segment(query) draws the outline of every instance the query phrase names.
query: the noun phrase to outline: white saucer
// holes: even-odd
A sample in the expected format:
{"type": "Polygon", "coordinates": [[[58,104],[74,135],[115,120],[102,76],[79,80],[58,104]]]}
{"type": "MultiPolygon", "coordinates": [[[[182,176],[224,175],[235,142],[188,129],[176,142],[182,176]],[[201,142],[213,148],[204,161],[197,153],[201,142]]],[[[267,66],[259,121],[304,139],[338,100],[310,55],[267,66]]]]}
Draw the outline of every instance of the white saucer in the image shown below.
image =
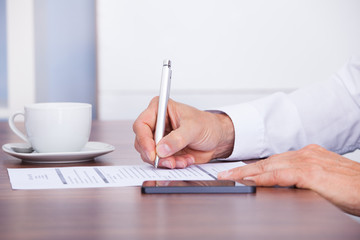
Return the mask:
{"type": "Polygon", "coordinates": [[[39,153],[35,152],[29,153],[23,153],[15,152],[12,147],[19,146],[19,143],[9,143],[2,146],[3,151],[10,155],[21,159],[25,162],[34,163],[72,163],[90,161],[96,157],[114,151],[115,147],[109,144],[104,143],[100,142],[88,142],[82,150],[78,152],[72,152],[50,153],[39,153]]]}

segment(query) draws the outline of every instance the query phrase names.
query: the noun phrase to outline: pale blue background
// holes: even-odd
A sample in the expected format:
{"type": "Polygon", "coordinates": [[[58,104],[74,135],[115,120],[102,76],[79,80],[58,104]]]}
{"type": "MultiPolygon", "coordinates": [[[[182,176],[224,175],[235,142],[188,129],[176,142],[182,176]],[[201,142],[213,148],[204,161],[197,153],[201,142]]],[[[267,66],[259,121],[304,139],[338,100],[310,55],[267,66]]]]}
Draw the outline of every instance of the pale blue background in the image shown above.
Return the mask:
{"type": "MultiPolygon", "coordinates": [[[[95,0],[74,0],[70,1],[52,0],[34,0],[35,49],[36,85],[36,102],[70,101],[91,103],[93,106],[93,117],[96,117],[96,59],[95,14],[95,0]]],[[[6,89],[6,26],[5,20],[6,0],[0,0],[0,103],[6,105],[7,94],[6,89]]]]}
{"type": "Polygon", "coordinates": [[[6,82],[7,77],[6,52],[6,25],[5,4],[6,0],[0,0],[0,107],[6,106],[7,102],[7,80],[6,82]]]}
{"type": "Polygon", "coordinates": [[[67,101],[85,102],[93,104],[93,116],[96,117],[96,58],[95,25],[95,0],[76,0],[70,1],[48,0],[35,0],[35,44],[36,66],[36,102],[67,101]]]}

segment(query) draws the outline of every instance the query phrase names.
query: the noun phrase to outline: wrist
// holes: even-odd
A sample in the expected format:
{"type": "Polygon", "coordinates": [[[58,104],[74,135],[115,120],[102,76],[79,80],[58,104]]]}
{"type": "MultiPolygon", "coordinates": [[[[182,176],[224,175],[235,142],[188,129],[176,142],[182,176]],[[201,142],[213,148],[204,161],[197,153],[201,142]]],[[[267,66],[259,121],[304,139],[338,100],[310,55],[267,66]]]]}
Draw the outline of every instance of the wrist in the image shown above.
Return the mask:
{"type": "Polygon", "coordinates": [[[220,132],[219,136],[220,136],[218,145],[215,149],[214,153],[213,158],[226,158],[230,156],[232,154],[234,146],[235,136],[235,132],[233,123],[231,119],[227,114],[223,113],[215,113],[215,115],[218,120],[220,128],[219,127],[220,132]]]}

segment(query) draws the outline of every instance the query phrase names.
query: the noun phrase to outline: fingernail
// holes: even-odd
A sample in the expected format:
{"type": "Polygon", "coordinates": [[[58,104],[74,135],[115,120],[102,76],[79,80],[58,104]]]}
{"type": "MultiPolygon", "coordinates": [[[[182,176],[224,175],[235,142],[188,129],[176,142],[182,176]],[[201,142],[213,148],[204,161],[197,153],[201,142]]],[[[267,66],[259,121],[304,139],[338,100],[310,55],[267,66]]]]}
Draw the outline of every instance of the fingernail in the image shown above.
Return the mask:
{"type": "Polygon", "coordinates": [[[247,176],[249,177],[244,177],[243,180],[245,180],[254,181],[254,177],[252,176],[247,176]]]}
{"type": "Polygon", "coordinates": [[[186,164],[182,161],[177,161],[176,163],[176,167],[182,169],[186,167],[186,164]]]}
{"type": "Polygon", "coordinates": [[[191,165],[193,165],[195,163],[195,159],[192,157],[188,157],[186,158],[188,166],[191,165]]]}
{"type": "Polygon", "coordinates": [[[171,149],[170,148],[167,144],[162,144],[158,146],[157,149],[157,154],[161,157],[167,157],[169,154],[171,149]]]}
{"type": "Polygon", "coordinates": [[[172,169],[173,168],[171,162],[169,161],[164,161],[161,163],[161,167],[162,165],[163,167],[172,169]]]}
{"type": "Polygon", "coordinates": [[[148,160],[153,161],[155,157],[152,157],[156,154],[153,152],[146,152],[146,157],[147,155],[148,160]]]}
{"type": "Polygon", "coordinates": [[[232,171],[230,170],[226,170],[228,171],[225,171],[218,173],[218,178],[226,179],[227,178],[232,174],[232,171]]]}

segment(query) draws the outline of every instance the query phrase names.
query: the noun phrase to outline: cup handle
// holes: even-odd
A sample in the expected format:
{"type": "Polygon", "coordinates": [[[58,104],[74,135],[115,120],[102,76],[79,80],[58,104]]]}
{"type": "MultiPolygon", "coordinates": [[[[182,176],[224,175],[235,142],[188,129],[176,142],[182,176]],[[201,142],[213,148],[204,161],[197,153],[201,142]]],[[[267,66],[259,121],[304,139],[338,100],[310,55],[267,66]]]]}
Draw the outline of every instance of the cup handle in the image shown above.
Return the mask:
{"type": "Polygon", "coordinates": [[[19,115],[21,115],[25,117],[24,113],[22,112],[17,112],[12,115],[11,116],[8,121],[10,127],[12,131],[22,139],[27,142],[29,143],[29,141],[25,135],[26,134],[24,134],[16,127],[14,122],[15,118],[19,115]]]}

